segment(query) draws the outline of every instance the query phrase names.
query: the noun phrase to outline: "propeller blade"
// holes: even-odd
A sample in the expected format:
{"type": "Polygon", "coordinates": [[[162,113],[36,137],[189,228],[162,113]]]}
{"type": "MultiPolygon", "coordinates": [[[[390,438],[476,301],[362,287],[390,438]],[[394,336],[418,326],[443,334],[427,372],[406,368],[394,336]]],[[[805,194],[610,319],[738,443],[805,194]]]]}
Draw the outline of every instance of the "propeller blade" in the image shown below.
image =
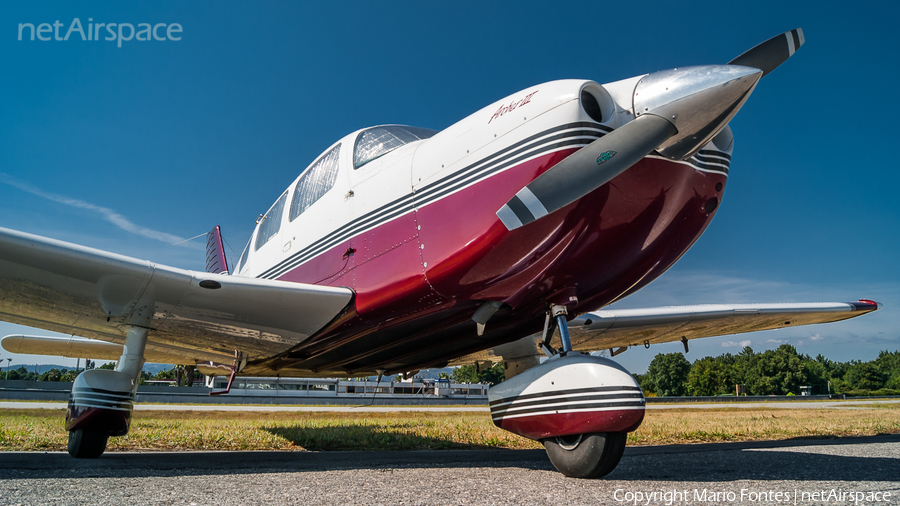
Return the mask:
{"type": "Polygon", "coordinates": [[[802,46],[805,41],[802,28],[798,28],[779,35],[759,44],[730,61],[727,65],[738,65],[756,68],[762,70],[764,76],[776,68],[789,58],[802,46]]]}
{"type": "Polygon", "coordinates": [[[575,201],[606,183],[632,166],[677,132],[675,127],[667,119],[649,114],[637,118],[586,146],[563,160],[523,188],[502,207],[496,213],[509,231],[534,221],[575,201]]]}

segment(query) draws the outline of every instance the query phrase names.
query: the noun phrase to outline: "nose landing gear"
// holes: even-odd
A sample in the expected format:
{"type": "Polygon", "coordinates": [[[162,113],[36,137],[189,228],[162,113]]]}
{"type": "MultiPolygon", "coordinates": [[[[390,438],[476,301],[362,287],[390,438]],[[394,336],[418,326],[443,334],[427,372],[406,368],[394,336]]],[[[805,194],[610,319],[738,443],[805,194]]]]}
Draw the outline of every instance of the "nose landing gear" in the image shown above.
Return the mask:
{"type": "Polygon", "coordinates": [[[493,421],[499,427],[543,443],[551,461],[560,472],[567,476],[581,478],[596,478],[606,475],[616,467],[624,452],[627,433],[636,429],[643,420],[645,401],[641,390],[629,372],[613,361],[572,351],[564,311],[555,305],[548,313],[547,328],[552,321],[559,325],[562,345],[558,352],[549,346],[549,332],[545,331],[542,347],[551,356],[544,362],[490,389],[489,398],[493,421]]]}

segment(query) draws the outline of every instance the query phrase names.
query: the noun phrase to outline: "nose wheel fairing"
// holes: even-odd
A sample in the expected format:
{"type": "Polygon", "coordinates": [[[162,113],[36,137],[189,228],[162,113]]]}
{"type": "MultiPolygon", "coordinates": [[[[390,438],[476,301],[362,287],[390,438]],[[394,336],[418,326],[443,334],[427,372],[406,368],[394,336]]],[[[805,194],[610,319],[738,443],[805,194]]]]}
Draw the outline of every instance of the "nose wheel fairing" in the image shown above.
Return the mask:
{"type": "Polygon", "coordinates": [[[644,418],[645,402],[642,391],[628,371],[609,359],[587,355],[571,350],[565,306],[551,305],[548,312],[541,347],[549,356],[547,361],[509,379],[488,391],[493,422],[499,427],[543,443],[549,458],[558,471],[567,476],[578,478],[598,478],[612,472],[623,455],[628,432],[636,430],[644,418]],[[549,347],[550,321],[557,321],[562,345],[558,352],[549,347]]]}
{"type": "Polygon", "coordinates": [[[555,355],[543,363],[490,389],[489,396],[492,419],[498,427],[535,440],[590,433],[629,432],[637,429],[644,417],[645,401],[641,390],[631,375],[614,361],[604,358],[572,353],[566,356],[555,355]]]}

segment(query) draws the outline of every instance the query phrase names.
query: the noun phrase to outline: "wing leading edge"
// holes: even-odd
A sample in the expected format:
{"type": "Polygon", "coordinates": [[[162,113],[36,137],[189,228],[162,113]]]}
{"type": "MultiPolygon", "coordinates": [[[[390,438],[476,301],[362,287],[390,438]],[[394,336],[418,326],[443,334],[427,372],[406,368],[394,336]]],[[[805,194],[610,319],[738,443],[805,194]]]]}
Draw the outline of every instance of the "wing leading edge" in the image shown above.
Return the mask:
{"type": "Polygon", "coordinates": [[[616,310],[602,310],[582,315],[569,322],[569,330],[574,350],[584,351],[661,343],[758,331],[821,323],[835,322],[859,316],[878,309],[882,306],[870,299],[847,303],[779,303],[757,304],[719,304],[616,310]]]}
{"type": "Polygon", "coordinates": [[[93,339],[122,343],[130,324],[143,316],[151,330],[147,350],[157,349],[159,353],[186,353],[184,364],[202,360],[232,361],[235,349],[247,353],[250,359],[275,356],[300,343],[344,311],[352,301],[353,292],[349,289],[222,275],[184,270],[16,231],[0,228],[0,320],[93,339]]]}

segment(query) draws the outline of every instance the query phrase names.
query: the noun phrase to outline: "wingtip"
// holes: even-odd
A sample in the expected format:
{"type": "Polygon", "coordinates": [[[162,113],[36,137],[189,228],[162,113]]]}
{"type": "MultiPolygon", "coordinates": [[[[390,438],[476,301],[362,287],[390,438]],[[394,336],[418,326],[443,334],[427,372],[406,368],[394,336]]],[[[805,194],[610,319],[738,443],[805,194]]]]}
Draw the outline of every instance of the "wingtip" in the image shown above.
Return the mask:
{"type": "Polygon", "coordinates": [[[862,310],[871,311],[880,310],[883,306],[882,304],[873,300],[869,299],[859,299],[859,302],[851,302],[850,304],[854,306],[858,310],[862,310]]]}

